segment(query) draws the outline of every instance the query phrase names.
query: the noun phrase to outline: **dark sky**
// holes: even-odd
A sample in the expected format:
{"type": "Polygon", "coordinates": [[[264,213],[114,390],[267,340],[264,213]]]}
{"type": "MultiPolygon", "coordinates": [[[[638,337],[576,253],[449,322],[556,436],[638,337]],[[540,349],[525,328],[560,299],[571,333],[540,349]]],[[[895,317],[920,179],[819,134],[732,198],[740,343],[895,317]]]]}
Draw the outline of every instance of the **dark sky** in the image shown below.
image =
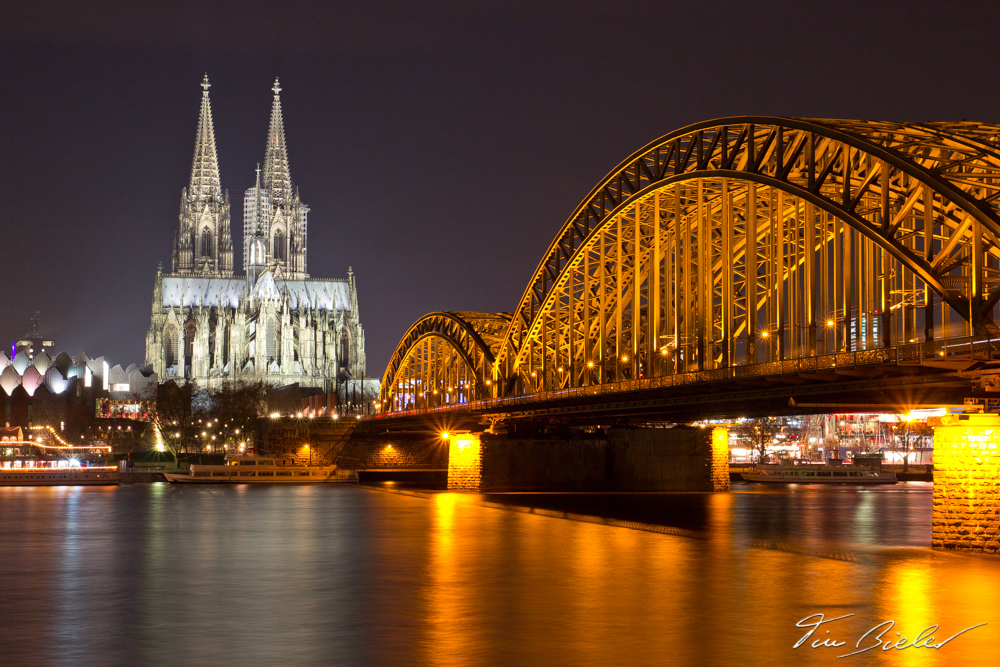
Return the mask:
{"type": "Polygon", "coordinates": [[[231,191],[234,246],[241,248],[242,196],[263,156],[274,77],[280,77],[291,174],[310,212],[308,268],[313,277],[344,278],[349,264],[356,271],[370,374],[379,376],[405,329],[421,315],[434,310],[512,311],[543,253],[575,206],[605,174],[637,148],[681,126],[716,117],[747,114],[916,121],[969,119],[1000,123],[1000,2],[606,2],[493,2],[448,1],[403,3],[185,2],[7,2],[0,20],[0,178],[4,191],[0,214],[3,254],[0,270],[0,340],[8,352],[36,309],[57,350],[106,356],[112,364],[142,363],[157,261],[168,267],[182,189],[189,179],[203,74],[208,72],[223,188],[231,191]]]}

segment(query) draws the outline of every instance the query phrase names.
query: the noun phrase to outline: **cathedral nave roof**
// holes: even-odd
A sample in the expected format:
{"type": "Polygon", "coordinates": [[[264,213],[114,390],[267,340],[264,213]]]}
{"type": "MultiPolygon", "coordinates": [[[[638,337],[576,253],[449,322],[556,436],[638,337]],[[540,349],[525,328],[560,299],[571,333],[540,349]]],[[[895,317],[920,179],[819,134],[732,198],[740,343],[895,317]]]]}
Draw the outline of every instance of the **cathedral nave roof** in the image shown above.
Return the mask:
{"type": "MultiPolygon", "coordinates": [[[[242,277],[223,278],[176,276],[163,276],[162,281],[162,308],[209,307],[237,308],[240,300],[249,295],[246,279],[242,277]]],[[[337,279],[274,280],[269,272],[264,272],[254,289],[256,298],[272,298],[287,294],[291,309],[306,308],[312,310],[339,311],[351,311],[350,284],[347,280],[337,279]]]]}

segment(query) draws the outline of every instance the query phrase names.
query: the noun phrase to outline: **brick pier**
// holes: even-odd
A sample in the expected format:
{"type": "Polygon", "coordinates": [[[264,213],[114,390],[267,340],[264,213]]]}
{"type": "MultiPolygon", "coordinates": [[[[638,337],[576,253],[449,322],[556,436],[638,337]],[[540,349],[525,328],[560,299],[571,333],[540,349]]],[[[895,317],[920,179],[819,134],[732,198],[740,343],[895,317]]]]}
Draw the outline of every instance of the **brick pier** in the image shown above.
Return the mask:
{"type": "Polygon", "coordinates": [[[933,420],[934,470],[932,544],[933,548],[993,553],[1000,553],[1000,446],[1000,414],[970,414],[940,417],[933,420]]]}

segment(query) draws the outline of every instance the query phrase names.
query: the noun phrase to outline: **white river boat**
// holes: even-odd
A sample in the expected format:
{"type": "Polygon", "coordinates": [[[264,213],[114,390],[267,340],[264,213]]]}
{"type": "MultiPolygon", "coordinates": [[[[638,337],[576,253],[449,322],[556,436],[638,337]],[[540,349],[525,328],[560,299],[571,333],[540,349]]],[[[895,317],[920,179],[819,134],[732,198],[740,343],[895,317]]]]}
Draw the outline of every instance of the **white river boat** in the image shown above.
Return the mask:
{"type": "Polygon", "coordinates": [[[740,472],[744,481],[761,483],[804,484],[894,484],[898,481],[893,471],[884,471],[872,466],[844,465],[818,465],[806,464],[796,465],[764,464],[749,472],[740,472]]]}
{"type": "Polygon", "coordinates": [[[22,468],[0,468],[0,486],[62,486],[117,485],[120,481],[120,474],[115,467],[26,467],[22,468]]]}
{"type": "Polygon", "coordinates": [[[256,456],[234,456],[227,456],[223,464],[210,465],[192,464],[189,471],[182,473],[163,472],[168,482],[183,484],[265,484],[285,483],[300,484],[358,482],[358,474],[355,470],[341,469],[334,465],[326,466],[317,466],[296,464],[292,458],[256,456]]]}

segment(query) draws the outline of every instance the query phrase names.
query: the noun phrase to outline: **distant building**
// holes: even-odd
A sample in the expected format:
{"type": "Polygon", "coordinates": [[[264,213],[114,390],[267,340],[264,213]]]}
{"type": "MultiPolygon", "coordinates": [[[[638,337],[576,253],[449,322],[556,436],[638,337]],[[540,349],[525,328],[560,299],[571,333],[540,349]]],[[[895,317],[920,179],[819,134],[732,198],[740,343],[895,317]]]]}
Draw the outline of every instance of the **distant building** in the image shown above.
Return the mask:
{"type": "Polygon", "coordinates": [[[21,444],[24,440],[23,429],[20,427],[0,427],[0,446],[5,446],[17,444],[21,444]]]}
{"type": "Polygon", "coordinates": [[[153,295],[151,323],[146,342],[146,361],[162,379],[193,380],[204,388],[215,388],[228,379],[263,380],[278,386],[293,384],[332,391],[339,380],[362,377],[365,372],[364,332],[359,320],[355,280],[350,267],[346,279],[314,279],[307,274],[306,263],[308,207],[302,201],[290,178],[279,93],[281,89],[276,81],[262,172],[258,167],[255,185],[244,193],[243,276],[234,275],[229,195],[221,189],[206,75],[204,82],[190,185],[182,191],[179,225],[175,240],[170,274],[158,269],[153,295]]]}
{"type": "Polygon", "coordinates": [[[44,339],[40,332],[40,322],[37,311],[35,316],[31,318],[29,331],[15,345],[11,355],[11,359],[20,352],[24,352],[30,356],[45,351],[46,348],[50,348],[54,345],[54,341],[44,339]]]}
{"type": "Polygon", "coordinates": [[[72,358],[64,351],[52,358],[44,351],[31,355],[22,349],[12,359],[0,351],[0,408],[4,425],[27,426],[33,423],[58,424],[74,420],[86,420],[95,416],[130,416],[139,418],[155,400],[159,376],[148,366],[140,368],[133,364],[124,369],[119,365],[110,367],[102,356],[92,360],[82,351],[72,358]],[[116,414],[102,414],[101,405],[114,406],[116,414]]]}

